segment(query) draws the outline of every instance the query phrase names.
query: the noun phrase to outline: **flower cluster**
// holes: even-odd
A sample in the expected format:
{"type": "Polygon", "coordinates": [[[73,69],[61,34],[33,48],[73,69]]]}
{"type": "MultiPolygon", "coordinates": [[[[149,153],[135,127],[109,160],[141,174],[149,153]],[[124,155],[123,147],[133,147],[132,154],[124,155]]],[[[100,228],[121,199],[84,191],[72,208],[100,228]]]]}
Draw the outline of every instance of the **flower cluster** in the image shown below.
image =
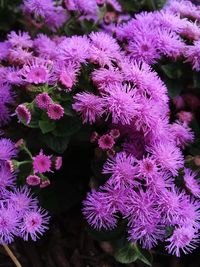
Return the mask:
{"type": "Polygon", "coordinates": [[[39,207],[39,203],[37,199],[32,195],[30,189],[26,186],[21,187],[17,188],[16,185],[17,176],[17,172],[11,168],[11,163],[17,155],[18,151],[15,144],[10,140],[5,138],[1,138],[0,141],[0,244],[7,244],[13,242],[14,238],[17,237],[23,238],[26,242],[30,238],[35,241],[37,239],[48,229],[49,218],[47,211],[39,207]]]}
{"type": "Polygon", "coordinates": [[[174,61],[178,59],[191,63],[194,70],[200,71],[199,59],[200,43],[199,41],[200,37],[200,32],[199,23],[200,19],[198,6],[194,5],[189,1],[182,0],[182,1],[172,0],[167,2],[166,6],[162,10],[148,13],[144,12],[138,14],[128,22],[113,29],[120,41],[127,42],[126,47],[126,53],[129,54],[132,59],[143,61],[150,64],[154,64],[163,57],[168,58],[174,61]]]}

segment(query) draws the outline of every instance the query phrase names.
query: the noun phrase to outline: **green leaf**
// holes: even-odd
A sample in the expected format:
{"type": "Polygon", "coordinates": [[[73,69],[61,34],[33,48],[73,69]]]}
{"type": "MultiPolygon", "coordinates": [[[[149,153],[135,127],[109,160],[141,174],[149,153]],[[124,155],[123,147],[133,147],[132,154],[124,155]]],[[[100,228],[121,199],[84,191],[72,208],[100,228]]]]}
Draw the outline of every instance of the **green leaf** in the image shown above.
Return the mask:
{"type": "Polygon", "coordinates": [[[150,252],[146,250],[141,249],[137,244],[128,242],[124,239],[125,240],[120,240],[117,245],[115,252],[115,259],[119,262],[125,264],[129,264],[138,260],[144,263],[149,266],[152,266],[152,256],[150,252]]]}
{"type": "Polygon", "coordinates": [[[56,129],[53,132],[53,134],[57,137],[63,137],[70,136],[78,132],[82,125],[80,121],[77,117],[68,117],[66,116],[59,120],[56,125],[56,129]]]}
{"type": "Polygon", "coordinates": [[[173,79],[178,79],[182,76],[182,72],[180,68],[174,64],[169,63],[171,64],[166,64],[161,66],[162,71],[163,71],[168,78],[173,79]]]}
{"type": "Polygon", "coordinates": [[[116,249],[114,257],[115,257],[116,261],[117,261],[123,264],[129,264],[136,261],[138,258],[138,256],[134,249],[132,247],[130,243],[125,244],[127,245],[122,244],[122,246],[121,246],[116,249]]]}
{"type": "Polygon", "coordinates": [[[43,134],[49,133],[49,132],[53,131],[56,127],[56,125],[54,121],[46,120],[45,121],[41,120],[39,122],[39,126],[43,134]]]}
{"type": "Polygon", "coordinates": [[[58,137],[54,136],[51,134],[46,134],[41,136],[42,141],[51,149],[55,152],[61,154],[63,154],[66,149],[67,149],[70,139],[71,138],[67,136],[63,137],[58,137]]]}
{"type": "Polygon", "coordinates": [[[171,79],[167,78],[165,78],[164,81],[166,85],[168,90],[168,94],[172,99],[179,95],[180,95],[180,94],[183,89],[183,84],[179,81],[175,81],[171,79]]]}

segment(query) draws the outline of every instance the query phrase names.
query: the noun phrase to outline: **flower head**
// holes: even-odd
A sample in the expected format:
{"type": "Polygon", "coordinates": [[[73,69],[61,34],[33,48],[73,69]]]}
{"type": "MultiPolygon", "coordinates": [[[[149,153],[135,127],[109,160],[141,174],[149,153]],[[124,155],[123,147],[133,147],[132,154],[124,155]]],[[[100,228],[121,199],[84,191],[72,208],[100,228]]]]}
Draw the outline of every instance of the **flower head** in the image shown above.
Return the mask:
{"type": "Polygon", "coordinates": [[[29,175],[26,179],[26,183],[31,186],[36,186],[40,184],[41,180],[41,178],[39,176],[35,175],[29,175]]]}
{"type": "Polygon", "coordinates": [[[4,189],[8,187],[13,187],[15,185],[16,179],[16,174],[10,171],[10,170],[6,163],[1,163],[0,166],[0,189],[4,189]]]}
{"type": "Polygon", "coordinates": [[[83,202],[84,207],[83,209],[83,213],[85,217],[90,225],[97,229],[108,229],[106,230],[113,229],[116,225],[117,221],[114,214],[115,209],[113,208],[106,197],[102,192],[93,191],[87,195],[87,199],[83,202]]]}
{"type": "Polygon", "coordinates": [[[51,75],[51,67],[49,63],[49,62],[37,58],[32,60],[26,65],[24,65],[21,71],[21,74],[25,82],[36,84],[46,83],[50,81],[51,75]]]}
{"type": "Polygon", "coordinates": [[[40,150],[40,153],[36,156],[33,158],[33,165],[34,173],[43,173],[51,171],[51,167],[52,163],[51,160],[51,156],[48,156],[44,155],[42,150],[40,150]]]}
{"type": "Polygon", "coordinates": [[[22,237],[25,241],[28,241],[29,235],[33,241],[36,241],[48,228],[49,221],[50,217],[48,215],[47,211],[44,210],[40,208],[34,210],[28,211],[24,214],[22,223],[21,224],[20,229],[20,233],[22,237]]]}
{"type": "Polygon", "coordinates": [[[49,118],[53,120],[57,120],[61,119],[64,115],[64,108],[59,104],[51,103],[53,104],[49,104],[47,108],[47,113],[49,118]]]}
{"type": "Polygon", "coordinates": [[[187,254],[197,247],[197,245],[199,242],[199,235],[194,228],[190,227],[181,227],[175,229],[171,237],[169,237],[166,241],[171,243],[165,247],[167,249],[169,253],[174,254],[178,257],[180,257],[180,251],[182,251],[186,254],[187,254]]]}
{"type": "Polygon", "coordinates": [[[197,173],[196,173],[191,170],[187,168],[185,168],[184,171],[184,181],[187,188],[194,196],[200,198],[200,182],[196,179],[195,178],[197,175],[197,173]]]}
{"type": "Polygon", "coordinates": [[[106,135],[102,135],[98,140],[98,144],[100,148],[104,150],[111,149],[112,149],[113,145],[114,147],[115,142],[113,138],[113,137],[108,134],[104,134],[106,135]]]}
{"type": "Polygon", "coordinates": [[[10,160],[12,158],[16,157],[17,153],[17,150],[14,143],[9,139],[3,138],[1,138],[0,141],[0,160],[7,161],[5,160],[10,160]]]}
{"type": "Polygon", "coordinates": [[[21,105],[18,105],[15,111],[19,121],[20,122],[24,123],[28,125],[30,123],[31,119],[31,113],[29,109],[23,104],[19,104],[21,105]]]}
{"type": "Polygon", "coordinates": [[[74,110],[80,114],[84,123],[90,122],[88,123],[92,124],[98,119],[101,117],[104,111],[103,109],[104,105],[103,99],[91,93],[83,92],[84,93],[79,93],[74,96],[75,102],[72,106],[74,110]]]}
{"type": "Polygon", "coordinates": [[[47,109],[50,104],[52,103],[52,99],[51,98],[48,94],[49,93],[41,93],[37,95],[35,99],[36,104],[39,108],[43,109],[47,109]]]}
{"type": "Polygon", "coordinates": [[[126,153],[124,152],[119,152],[121,153],[117,153],[115,157],[113,158],[108,159],[104,165],[102,173],[105,174],[111,174],[111,178],[108,180],[108,184],[112,184],[115,188],[121,188],[133,186],[138,184],[134,179],[136,174],[135,159],[134,157],[130,155],[126,155],[126,153]]]}
{"type": "Polygon", "coordinates": [[[9,45],[10,43],[13,48],[16,47],[18,48],[19,47],[27,49],[25,48],[31,48],[33,45],[33,43],[30,36],[28,32],[23,32],[19,31],[17,34],[15,31],[11,31],[8,35],[8,39],[9,45]]]}

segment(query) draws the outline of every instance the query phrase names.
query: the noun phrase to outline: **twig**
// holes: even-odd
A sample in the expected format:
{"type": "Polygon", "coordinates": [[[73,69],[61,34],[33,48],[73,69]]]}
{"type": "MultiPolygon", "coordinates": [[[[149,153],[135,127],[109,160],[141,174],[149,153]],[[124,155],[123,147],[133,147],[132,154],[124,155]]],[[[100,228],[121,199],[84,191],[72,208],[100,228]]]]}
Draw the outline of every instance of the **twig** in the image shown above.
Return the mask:
{"type": "Polygon", "coordinates": [[[13,262],[16,266],[17,267],[22,267],[22,266],[17,259],[13,253],[8,246],[4,244],[3,246],[5,250],[13,262]]]}

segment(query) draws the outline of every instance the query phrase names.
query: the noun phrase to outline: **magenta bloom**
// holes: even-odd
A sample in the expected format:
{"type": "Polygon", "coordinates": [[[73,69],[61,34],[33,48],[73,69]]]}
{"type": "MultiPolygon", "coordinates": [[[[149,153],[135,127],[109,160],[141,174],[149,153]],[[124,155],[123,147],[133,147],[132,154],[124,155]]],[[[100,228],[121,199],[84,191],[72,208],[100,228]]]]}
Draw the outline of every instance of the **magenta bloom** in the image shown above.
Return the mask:
{"type": "Polygon", "coordinates": [[[3,161],[10,160],[12,158],[16,157],[17,153],[17,150],[14,143],[9,139],[3,138],[1,138],[0,141],[0,160],[5,160],[3,161]]]}
{"type": "Polygon", "coordinates": [[[29,83],[38,84],[46,83],[50,81],[51,69],[51,67],[47,61],[36,58],[31,61],[26,65],[25,64],[22,70],[21,69],[21,74],[25,81],[29,83]]]}
{"type": "Polygon", "coordinates": [[[53,104],[48,105],[47,110],[48,117],[53,120],[57,120],[61,119],[64,115],[64,108],[59,104],[51,103],[53,104]]]}
{"type": "Polygon", "coordinates": [[[120,131],[117,129],[112,129],[109,134],[115,139],[119,138],[120,136],[120,131]]]}
{"type": "Polygon", "coordinates": [[[24,214],[23,218],[23,222],[21,224],[20,229],[20,233],[22,237],[25,241],[28,241],[29,235],[33,241],[36,241],[48,228],[49,221],[50,217],[48,215],[47,211],[44,210],[40,208],[34,210],[28,211],[24,214]]]}
{"type": "Polygon", "coordinates": [[[45,180],[41,182],[40,187],[41,188],[45,188],[50,185],[50,180],[49,179],[45,179],[45,180]]]}
{"type": "Polygon", "coordinates": [[[171,243],[165,247],[167,249],[169,253],[176,255],[178,257],[180,257],[180,251],[182,251],[186,254],[190,253],[192,250],[196,248],[199,242],[199,235],[195,229],[189,226],[185,227],[176,228],[173,233],[171,237],[169,237],[166,241],[171,243]]]}
{"type": "Polygon", "coordinates": [[[29,175],[26,179],[26,183],[31,186],[36,186],[40,184],[41,180],[41,178],[39,176],[35,175],[29,175]]]}
{"type": "Polygon", "coordinates": [[[121,123],[122,125],[129,124],[130,124],[132,120],[137,113],[138,103],[136,102],[138,99],[135,94],[135,90],[132,88],[128,86],[121,86],[117,85],[112,87],[108,90],[109,94],[104,96],[104,99],[106,107],[106,111],[107,113],[112,115],[112,121],[114,124],[121,123]]]}
{"type": "Polygon", "coordinates": [[[47,109],[48,107],[52,102],[52,100],[50,96],[46,93],[41,93],[37,95],[35,99],[36,104],[39,108],[43,109],[47,109]]]}
{"type": "Polygon", "coordinates": [[[5,60],[7,58],[9,51],[9,47],[10,47],[9,43],[5,42],[0,42],[0,60],[5,60]]]}
{"type": "Polygon", "coordinates": [[[184,111],[179,111],[181,112],[177,113],[177,116],[180,122],[181,121],[183,123],[189,124],[193,119],[194,115],[190,112],[184,111]]]}
{"type": "Polygon", "coordinates": [[[184,54],[186,58],[186,62],[190,62],[192,65],[193,70],[199,71],[200,69],[200,41],[195,41],[193,46],[187,46],[187,49],[186,49],[184,54]]]}
{"type": "Polygon", "coordinates": [[[31,113],[27,107],[23,104],[19,104],[21,105],[18,105],[15,111],[18,118],[19,122],[21,122],[28,125],[30,123],[31,119],[31,113]]]}
{"type": "Polygon", "coordinates": [[[2,203],[0,206],[0,244],[8,244],[14,241],[14,237],[19,235],[19,228],[20,218],[13,207],[9,205],[6,207],[2,206],[4,205],[2,203]]]}
{"type": "Polygon", "coordinates": [[[51,171],[51,167],[52,163],[51,160],[51,156],[48,156],[44,155],[42,150],[40,150],[40,153],[36,156],[33,158],[33,165],[34,173],[43,173],[51,171]]]}
{"type": "Polygon", "coordinates": [[[200,183],[198,179],[195,179],[195,178],[197,175],[197,173],[187,168],[185,168],[184,171],[184,181],[187,188],[195,197],[200,198],[200,183]]]}
{"type": "Polygon", "coordinates": [[[104,165],[102,172],[104,174],[110,174],[112,175],[110,179],[108,180],[108,184],[110,184],[114,186],[114,188],[118,188],[118,189],[126,187],[128,188],[131,186],[136,185],[139,183],[134,180],[136,172],[135,162],[136,162],[134,157],[130,155],[129,156],[124,152],[119,152],[121,153],[117,153],[115,157],[113,158],[108,159],[104,165]]]}
{"type": "Polygon", "coordinates": [[[98,144],[100,148],[104,150],[111,149],[112,149],[113,145],[114,147],[115,142],[113,138],[113,137],[108,134],[104,134],[106,135],[102,135],[98,140],[98,144]]]}
{"type": "Polygon", "coordinates": [[[75,101],[76,102],[72,105],[73,109],[81,115],[83,122],[84,123],[88,123],[92,124],[98,119],[101,117],[104,111],[103,108],[104,106],[103,99],[91,93],[84,92],[82,93],[76,94],[74,97],[75,101]]]}
{"type": "Polygon", "coordinates": [[[60,156],[56,157],[55,162],[55,169],[58,170],[62,167],[62,158],[63,157],[60,156]]]}
{"type": "Polygon", "coordinates": [[[96,229],[105,229],[107,230],[112,229],[116,226],[117,220],[115,217],[114,213],[115,209],[112,206],[109,201],[102,192],[93,191],[90,193],[88,193],[87,198],[83,203],[84,207],[83,209],[83,213],[89,224],[96,229]]]}

